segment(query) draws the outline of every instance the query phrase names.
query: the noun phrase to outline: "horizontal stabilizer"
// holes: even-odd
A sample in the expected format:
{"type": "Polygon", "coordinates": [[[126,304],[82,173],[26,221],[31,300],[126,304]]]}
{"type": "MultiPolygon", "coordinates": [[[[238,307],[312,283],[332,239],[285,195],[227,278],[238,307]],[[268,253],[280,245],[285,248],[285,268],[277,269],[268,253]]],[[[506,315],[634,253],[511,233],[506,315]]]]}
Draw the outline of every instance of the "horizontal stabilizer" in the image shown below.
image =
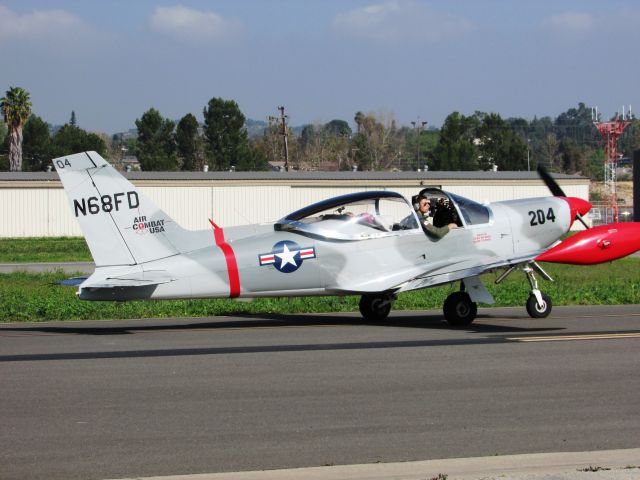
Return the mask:
{"type": "Polygon", "coordinates": [[[142,272],[137,272],[120,276],[110,277],[94,282],[90,282],[82,285],[82,288],[110,288],[135,287],[152,286],[171,282],[175,280],[175,278],[171,276],[165,271],[146,271],[142,272]]]}
{"type": "Polygon", "coordinates": [[[65,279],[54,283],[56,284],[66,286],[78,286],[84,282],[89,277],[71,277],[73,278],[65,279]]]}

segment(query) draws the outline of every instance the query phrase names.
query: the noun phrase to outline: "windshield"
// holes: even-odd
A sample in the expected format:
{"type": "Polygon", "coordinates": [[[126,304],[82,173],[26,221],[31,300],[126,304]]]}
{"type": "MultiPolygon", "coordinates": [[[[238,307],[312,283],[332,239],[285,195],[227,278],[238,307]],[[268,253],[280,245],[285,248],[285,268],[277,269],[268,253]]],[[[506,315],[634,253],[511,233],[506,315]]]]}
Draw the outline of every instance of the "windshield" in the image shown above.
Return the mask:
{"type": "Polygon", "coordinates": [[[488,224],[490,220],[490,213],[487,207],[469,199],[453,194],[449,194],[450,196],[456,204],[462,215],[466,224],[469,225],[488,224]]]}
{"type": "Polygon", "coordinates": [[[347,195],[316,204],[289,215],[276,224],[278,230],[297,230],[320,236],[341,239],[356,239],[367,238],[384,235],[394,231],[420,228],[410,206],[402,196],[388,192],[383,196],[374,196],[366,193],[347,195]]]}

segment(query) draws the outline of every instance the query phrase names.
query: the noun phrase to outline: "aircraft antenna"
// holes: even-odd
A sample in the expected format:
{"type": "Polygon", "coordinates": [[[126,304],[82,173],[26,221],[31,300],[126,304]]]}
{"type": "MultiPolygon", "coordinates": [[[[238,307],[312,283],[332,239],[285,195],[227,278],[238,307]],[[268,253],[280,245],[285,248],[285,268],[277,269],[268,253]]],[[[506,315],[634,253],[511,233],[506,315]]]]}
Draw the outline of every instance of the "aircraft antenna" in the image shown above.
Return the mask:
{"type": "Polygon", "coordinates": [[[596,106],[593,122],[603,138],[605,145],[604,154],[605,152],[604,166],[605,208],[606,221],[608,221],[609,211],[614,222],[618,222],[618,203],[616,185],[616,170],[619,157],[618,153],[617,144],[618,140],[622,133],[631,123],[631,106],[626,113],[623,105],[621,115],[617,112],[613,120],[605,122],[599,121],[596,106]]]}

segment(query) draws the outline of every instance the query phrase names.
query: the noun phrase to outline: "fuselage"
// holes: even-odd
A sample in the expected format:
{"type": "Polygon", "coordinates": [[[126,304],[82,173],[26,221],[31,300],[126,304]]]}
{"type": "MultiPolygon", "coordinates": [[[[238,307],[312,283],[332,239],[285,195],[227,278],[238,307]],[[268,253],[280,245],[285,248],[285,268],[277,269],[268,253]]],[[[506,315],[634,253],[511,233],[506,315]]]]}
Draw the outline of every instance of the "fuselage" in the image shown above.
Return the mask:
{"type": "Polygon", "coordinates": [[[202,246],[180,254],[132,266],[111,266],[99,268],[80,288],[80,298],[90,300],[113,300],[323,295],[412,290],[451,282],[528,257],[533,258],[558,240],[571,226],[571,217],[568,203],[563,198],[547,197],[500,202],[485,206],[455,197],[461,225],[440,240],[430,237],[417,225],[407,229],[375,229],[342,215],[323,215],[300,219],[287,223],[248,226],[188,233],[200,239],[191,243],[202,246]],[[159,271],[166,281],[147,286],[105,289],[91,287],[110,278],[129,277],[136,273],[152,276],[159,271]]]}

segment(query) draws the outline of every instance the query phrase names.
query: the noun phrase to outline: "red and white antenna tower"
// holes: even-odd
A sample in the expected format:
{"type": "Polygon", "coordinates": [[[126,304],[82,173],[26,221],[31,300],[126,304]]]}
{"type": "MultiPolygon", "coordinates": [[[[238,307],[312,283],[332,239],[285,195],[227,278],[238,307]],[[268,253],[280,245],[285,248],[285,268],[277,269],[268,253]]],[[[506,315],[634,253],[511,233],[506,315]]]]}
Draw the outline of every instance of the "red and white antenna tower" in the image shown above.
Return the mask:
{"type": "Polygon", "coordinates": [[[621,115],[617,113],[614,120],[603,122],[598,121],[598,114],[597,107],[592,110],[592,121],[602,136],[605,142],[605,148],[604,152],[605,156],[604,164],[605,208],[608,216],[609,210],[612,214],[613,222],[618,222],[618,204],[616,186],[616,170],[619,157],[617,147],[617,142],[625,128],[631,124],[631,105],[626,113],[623,105],[621,115]]]}

